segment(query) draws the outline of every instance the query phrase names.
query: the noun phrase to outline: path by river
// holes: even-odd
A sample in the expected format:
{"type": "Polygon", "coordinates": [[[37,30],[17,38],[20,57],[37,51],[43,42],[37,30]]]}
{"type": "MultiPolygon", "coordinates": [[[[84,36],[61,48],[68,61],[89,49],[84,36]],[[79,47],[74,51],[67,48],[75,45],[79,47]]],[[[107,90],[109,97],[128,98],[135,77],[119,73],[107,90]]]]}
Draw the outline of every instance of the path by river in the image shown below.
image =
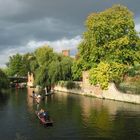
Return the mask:
{"type": "Polygon", "coordinates": [[[3,140],[47,140],[55,140],[59,139],[74,140],[72,139],[80,140],[84,140],[89,138],[93,139],[97,138],[99,139],[136,140],[140,140],[140,105],[136,105],[132,104],[106,100],[99,99],[77,95],[65,93],[56,93],[48,97],[40,103],[39,107],[48,109],[50,115],[54,121],[54,126],[46,128],[40,124],[35,114],[35,112],[37,105],[29,95],[31,91],[26,89],[18,90],[10,90],[5,94],[0,94],[0,139],[3,140]]]}

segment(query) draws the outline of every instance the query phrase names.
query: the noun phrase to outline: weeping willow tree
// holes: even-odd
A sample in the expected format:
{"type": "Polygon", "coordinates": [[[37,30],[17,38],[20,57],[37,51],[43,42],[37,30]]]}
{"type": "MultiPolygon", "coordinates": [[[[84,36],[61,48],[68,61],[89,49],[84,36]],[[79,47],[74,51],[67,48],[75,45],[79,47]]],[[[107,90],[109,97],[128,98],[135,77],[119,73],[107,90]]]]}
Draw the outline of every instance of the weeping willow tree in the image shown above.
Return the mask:
{"type": "Polygon", "coordinates": [[[53,52],[53,49],[48,46],[44,46],[42,47],[37,49],[35,52],[36,61],[38,66],[35,71],[35,83],[42,86],[43,88],[46,87],[47,87],[47,91],[50,91],[52,86],[58,82],[60,80],[70,80],[72,79],[71,66],[72,68],[73,59],[69,57],[66,57],[60,54],[53,52]]]}

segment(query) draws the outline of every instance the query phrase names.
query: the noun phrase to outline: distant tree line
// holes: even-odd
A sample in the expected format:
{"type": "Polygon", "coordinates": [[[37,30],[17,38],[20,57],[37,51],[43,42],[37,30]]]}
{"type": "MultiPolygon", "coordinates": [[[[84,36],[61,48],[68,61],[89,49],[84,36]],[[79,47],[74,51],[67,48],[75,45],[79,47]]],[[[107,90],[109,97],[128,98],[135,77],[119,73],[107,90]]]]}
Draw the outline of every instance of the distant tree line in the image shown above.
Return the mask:
{"type": "Polygon", "coordinates": [[[31,72],[34,74],[35,78],[35,83],[36,85],[40,85],[43,87],[47,87],[49,91],[51,87],[51,86],[61,80],[72,80],[72,70],[73,58],[69,57],[70,56],[65,56],[61,54],[53,52],[53,49],[46,45],[47,46],[43,46],[37,49],[32,53],[28,53],[23,55],[19,54],[16,54],[12,56],[10,56],[9,61],[7,64],[7,69],[6,71],[7,75],[12,76],[27,76],[28,71],[29,72],[31,72]]]}

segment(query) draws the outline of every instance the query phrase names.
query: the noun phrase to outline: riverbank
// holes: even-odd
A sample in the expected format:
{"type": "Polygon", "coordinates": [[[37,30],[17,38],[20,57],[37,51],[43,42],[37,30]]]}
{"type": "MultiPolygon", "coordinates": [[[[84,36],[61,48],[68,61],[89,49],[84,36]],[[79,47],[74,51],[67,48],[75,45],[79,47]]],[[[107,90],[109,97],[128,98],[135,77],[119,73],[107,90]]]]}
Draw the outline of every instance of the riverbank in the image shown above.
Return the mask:
{"type": "Polygon", "coordinates": [[[91,96],[104,99],[116,100],[117,101],[125,102],[137,104],[140,104],[140,95],[136,95],[132,94],[123,93],[118,90],[117,89],[114,83],[110,83],[108,89],[109,90],[101,90],[99,86],[94,86],[87,84],[86,84],[82,82],[80,83],[79,81],[79,84],[80,88],[75,88],[69,89],[63,86],[63,87],[59,85],[56,85],[54,88],[55,91],[57,91],[71,93],[78,94],[82,95],[91,96]]]}

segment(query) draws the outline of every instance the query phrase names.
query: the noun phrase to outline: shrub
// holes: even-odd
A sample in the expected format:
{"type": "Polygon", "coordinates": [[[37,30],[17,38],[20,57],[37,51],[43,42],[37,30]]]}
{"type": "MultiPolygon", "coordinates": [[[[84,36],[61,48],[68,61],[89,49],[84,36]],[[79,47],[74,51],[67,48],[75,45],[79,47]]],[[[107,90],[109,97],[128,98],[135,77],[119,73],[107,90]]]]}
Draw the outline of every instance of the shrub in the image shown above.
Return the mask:
{"type": "Polygon", "coordinates": [[[113,62],[109,63],[105,62],[100,62],[98,66],[96,68],[92,68],[90,71],[90,79],[89,79],[91,84],[95,85],[98,84],[100,85],[102,89],[107,89],[108,87],[109,82],[115,82],[117,83],[123,80],[123,77],[127,69],[126,69],[127,67],[125,65],[117,63],[118,62],[113,62]]]}

